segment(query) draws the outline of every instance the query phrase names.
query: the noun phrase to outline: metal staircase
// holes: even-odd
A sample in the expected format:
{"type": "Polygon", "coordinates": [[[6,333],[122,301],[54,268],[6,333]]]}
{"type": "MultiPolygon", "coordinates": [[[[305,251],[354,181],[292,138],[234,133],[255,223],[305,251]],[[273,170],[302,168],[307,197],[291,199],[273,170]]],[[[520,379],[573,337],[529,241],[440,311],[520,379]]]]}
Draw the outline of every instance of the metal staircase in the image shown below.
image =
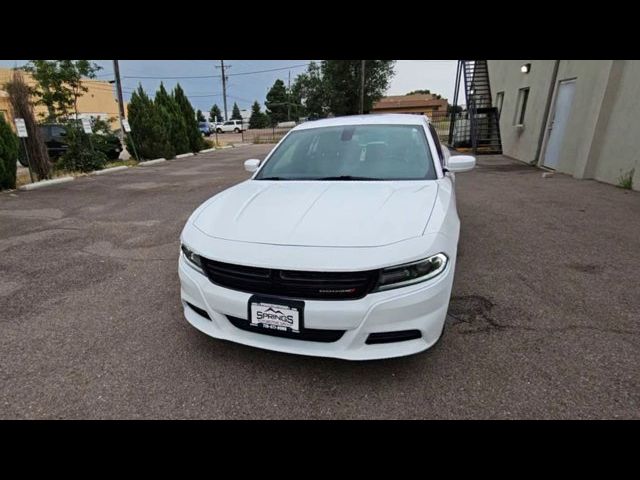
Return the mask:
{"type": "Polygon", "coordinates": [[[498,154],[502,153],[498,110],[493,105],[490,87],[487,60],[459,60],[458,67],[449,136],[449,145],[458,149],[470,148],[476,154],[498,154]],[[460,85],[463,80],[467,108],[466,112],[456,112],[460,85]]]}

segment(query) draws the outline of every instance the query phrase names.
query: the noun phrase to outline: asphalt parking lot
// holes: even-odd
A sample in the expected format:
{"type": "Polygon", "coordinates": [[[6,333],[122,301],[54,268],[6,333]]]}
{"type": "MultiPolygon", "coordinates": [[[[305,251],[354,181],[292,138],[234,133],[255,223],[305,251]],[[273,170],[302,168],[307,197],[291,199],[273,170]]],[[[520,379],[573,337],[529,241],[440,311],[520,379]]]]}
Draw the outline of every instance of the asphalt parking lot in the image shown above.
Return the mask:
{"type": "Polygon", "coordinates": [[[79,179],[70,183],[28,192],[0,193],[0,418],[85,418],[338,419],[563,418],[640,418],[640,194],[591,181],[578,181],[563,175],[543,179],[539,170],[499,157],[482,157],[475,172],[457,175],[458,207],[463,224],[456,278],[446,331],[440,343],[426,353],[399,359],[357,363],[268,352],[209,338],[189,325],[182,316],[177,271],[180,232],[191,211],[206,198],[247,177],[241,161],[265,156],[271,146],[257,145],[224,150],[149,167],[79,179]]]}

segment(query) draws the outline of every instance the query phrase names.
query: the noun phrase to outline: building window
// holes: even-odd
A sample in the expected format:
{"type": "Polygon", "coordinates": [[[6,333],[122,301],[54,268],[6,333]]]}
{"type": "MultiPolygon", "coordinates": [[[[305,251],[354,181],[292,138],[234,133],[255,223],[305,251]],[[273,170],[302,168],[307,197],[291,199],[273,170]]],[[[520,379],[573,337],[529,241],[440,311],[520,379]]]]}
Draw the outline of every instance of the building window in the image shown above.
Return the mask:
{"type": "Polygon", "coordinates": [[[497,92],[496,97],[495,106],[497,109],[498,117],[500,117],[503,104],[504,95],[504,91],[499,91],[501,92],[497,92]]]}
{"type": "Polygon", "coordinates": [[[521,88],[518,92],[517,108],[514,119],[514,125],[519,126],[524,125],[524,121],[525,117],[527,104],[529,93],[529,88],[521,88]]]}

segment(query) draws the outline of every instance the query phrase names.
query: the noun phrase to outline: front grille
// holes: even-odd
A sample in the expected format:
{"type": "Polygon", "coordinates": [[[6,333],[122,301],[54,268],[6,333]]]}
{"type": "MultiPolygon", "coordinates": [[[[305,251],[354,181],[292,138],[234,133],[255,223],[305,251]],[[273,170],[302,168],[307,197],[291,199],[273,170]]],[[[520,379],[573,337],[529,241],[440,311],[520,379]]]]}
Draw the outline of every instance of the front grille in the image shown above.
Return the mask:
{"type": "Polygon", "coordinates": [[[289,332],[274,330],[252,326],[249,321],[237,317],[227,316],[228,320],[236,327],[243,330],[266,335],[301,340],[327,343],[336,342],[343,336],[346,330],[334,330],[314,329],[304,328],[298,333],[289,332]]]}
{"type": "Polygon", "coordinates": [[[355,272],[323,272],[284,270],[244,266],[214,261],[201,257],[203,268],[210,281],[215,284],[232,289],[252,293],[265,294],[302,299],[345,300],[362,298],[372,290],[378,278],[378,270],[355,272]]]}

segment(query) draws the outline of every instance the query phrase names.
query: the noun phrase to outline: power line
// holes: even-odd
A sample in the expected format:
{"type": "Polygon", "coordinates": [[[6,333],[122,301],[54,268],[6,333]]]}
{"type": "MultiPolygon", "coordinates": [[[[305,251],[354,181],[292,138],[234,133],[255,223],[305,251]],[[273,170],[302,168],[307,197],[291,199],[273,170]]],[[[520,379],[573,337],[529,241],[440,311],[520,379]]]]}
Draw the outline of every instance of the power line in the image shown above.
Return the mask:
{"type": "MultiPolygon", "coordinates": [[[[180,79],[189,79],[212,78],[222,78],[222,75],[203,75],[199,76],[163,76],[165,77],[157,76],[122,76],[122,78],[143,79],[155,79],[159,80],[180,79]]],[[[238,76],[255,74],[271,72],[303,67],[309,65],[309,62],[304,64],[299,64],[290,66],[256,71],[246,72],[242,72],[231,74],[226,75],[227,77],[234,76],[238,76]]]]}

